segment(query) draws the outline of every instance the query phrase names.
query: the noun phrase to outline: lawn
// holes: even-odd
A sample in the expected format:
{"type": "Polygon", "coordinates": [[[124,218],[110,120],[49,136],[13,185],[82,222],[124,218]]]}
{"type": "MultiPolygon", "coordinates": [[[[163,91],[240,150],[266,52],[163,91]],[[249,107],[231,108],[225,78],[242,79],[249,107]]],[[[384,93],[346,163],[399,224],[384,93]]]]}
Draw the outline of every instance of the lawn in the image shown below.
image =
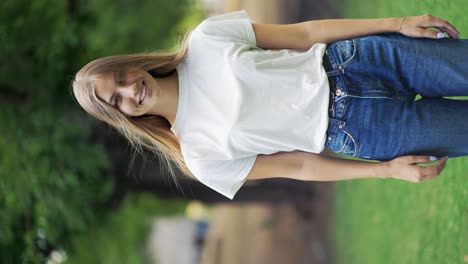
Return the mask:
{"type": "MultiPolygon", "coordinates": [[[[449,160],[445,169],[441,176],[434,180],[417,184],[409,183],[392,179],[375,179],[340,182],[336,184],[336,195],[333,237],[335,243],[336,263],[342,264],[363,263],[397,263],[401,264],[410,263],[438,264],[443,263],[468,263],[468,157],[449,160]]],[[[468,17],[465,10],[466,0],[441,1],[434,0],[416,1],[392,0],[340,0],[345,18],[399,17],[429,13],[447,20],[454,24],[461,33],[461,38],[468,38],[468,17]]]]}

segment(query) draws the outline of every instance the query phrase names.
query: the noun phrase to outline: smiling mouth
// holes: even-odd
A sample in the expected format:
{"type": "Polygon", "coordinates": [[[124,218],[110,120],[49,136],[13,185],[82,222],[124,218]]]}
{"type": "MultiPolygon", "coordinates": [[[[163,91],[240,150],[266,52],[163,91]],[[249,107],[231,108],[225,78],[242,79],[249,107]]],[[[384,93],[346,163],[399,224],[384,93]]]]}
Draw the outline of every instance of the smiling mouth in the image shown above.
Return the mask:
{"type": "Polygon", "coordinates": [[[142,91],[140,95],[140,99],[139,104],[143,104],[142,103],[146,97],[147,93],[147,88],[144,81],[142,83],[142,91]]]}

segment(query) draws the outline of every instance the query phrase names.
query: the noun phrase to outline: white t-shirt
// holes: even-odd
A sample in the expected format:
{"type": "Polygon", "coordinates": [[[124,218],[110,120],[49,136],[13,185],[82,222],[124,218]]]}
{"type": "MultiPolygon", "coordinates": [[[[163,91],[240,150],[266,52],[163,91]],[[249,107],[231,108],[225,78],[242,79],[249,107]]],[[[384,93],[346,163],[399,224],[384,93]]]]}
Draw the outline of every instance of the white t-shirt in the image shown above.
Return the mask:
{"type": "Polygon", "coordinates": [[[301,52],[292,50],[264,50],[256,47],[256,40],[251,21],[243,10],[209,18],[202,22],[193,32],[190,38],[188,52],[184,60],[177,68],[179,80],[179,101],[175,120],[171,129],[180,141],[182,154],[189,169],[202,183],[231,199],[246,180],[246,177],[252,168],[258,154],[272,154],[278,152],[300,150],[315,153],[321,152],[324,147],[328,122],[328,109],[329,87],[327,76],[322,64],[322,59],[326,45],[321,43],[313,45],[309,50],[301,52]]]}

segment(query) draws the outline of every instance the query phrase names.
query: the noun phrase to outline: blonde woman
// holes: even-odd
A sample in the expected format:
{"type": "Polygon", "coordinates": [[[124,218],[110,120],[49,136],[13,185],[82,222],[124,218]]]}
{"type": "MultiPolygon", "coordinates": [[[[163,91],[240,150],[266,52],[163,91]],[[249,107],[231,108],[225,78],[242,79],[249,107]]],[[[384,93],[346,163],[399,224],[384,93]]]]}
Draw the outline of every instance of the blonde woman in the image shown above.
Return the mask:
{"type": "Polygon", "coordinates": [[[145,147],[159,153],[168,163],[169,168],[174,165],[187,175],[193,177],[231,199],[246,180],[282,177],[310,181],[334,181],[361,178],[393,178],[414,182],[426,181],[437,177],[444,168],[447,158],[468,155],[468,101],[443,99],[442,96],[468,96],[468,41],[459,39],[459,32],[447,21],[428,15],[401,18],[320,20],[286,25],[254,24],[243,10],[207,18],[186,37],[180,50],[173,54],[141,54],[105,57],[88,63],[76,75],[72,90],[78,102],[89,114],[115,127],[138,148],[145,147]],[[367,159],[378,160],[382,162],[342,159],[323,154],[327,151],[367,159]],[[416,94],[423,96],[421,100],[415,101],[416,94]],[[433,162],[428,167],[419,165],[433,162]]]}

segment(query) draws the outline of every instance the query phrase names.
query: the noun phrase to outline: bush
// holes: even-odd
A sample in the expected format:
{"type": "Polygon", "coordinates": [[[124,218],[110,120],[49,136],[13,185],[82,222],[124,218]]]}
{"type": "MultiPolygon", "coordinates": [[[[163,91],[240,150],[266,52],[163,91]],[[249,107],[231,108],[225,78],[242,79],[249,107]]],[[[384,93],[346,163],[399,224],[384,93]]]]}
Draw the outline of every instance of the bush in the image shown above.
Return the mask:
{"type": "Polygon", "coordinates": [[[91,224],[99,219],[96,211],[112,190],[112,176],[107,172],[111,164],[102,145],[94,140],[92,134],[93,121],[78,108],[70,95],[69,86],[74,72],[90,59],[111,54],[159,50],[176,42],[173,32],[181,33],[180,23],[189,11],[192,21],[202,17],[190,0],[158,1],[126,0],[115,1],[107,0],[73,0],[65,1],[43,0],[28,1],[24,0],[2,0],[0,5],[0,60],[5,63],[0,64],[0,152],[0,252],[0,263],[41,263],[54,248],[69,249],[71,238],[88,230],[91,224]]]}

